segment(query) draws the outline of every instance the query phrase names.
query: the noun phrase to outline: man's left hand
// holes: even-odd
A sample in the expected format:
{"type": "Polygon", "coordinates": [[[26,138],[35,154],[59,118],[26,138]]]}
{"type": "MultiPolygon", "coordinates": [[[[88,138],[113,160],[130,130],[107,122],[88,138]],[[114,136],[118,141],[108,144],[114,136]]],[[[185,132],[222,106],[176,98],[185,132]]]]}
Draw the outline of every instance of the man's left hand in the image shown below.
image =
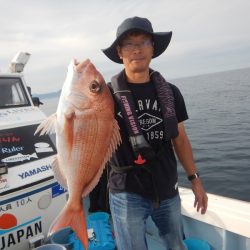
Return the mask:
{"type": "Polygon", "coordinates": [[[208,203],[208,198],[206,193],[203,187],[200,179],[198,178],[197,178],[192,181],[192,190],[195,196],[194,207],[196,207],[197,211],[197,212],[201,211],[201,214],[205,214],[207,209],[208,203]]]}

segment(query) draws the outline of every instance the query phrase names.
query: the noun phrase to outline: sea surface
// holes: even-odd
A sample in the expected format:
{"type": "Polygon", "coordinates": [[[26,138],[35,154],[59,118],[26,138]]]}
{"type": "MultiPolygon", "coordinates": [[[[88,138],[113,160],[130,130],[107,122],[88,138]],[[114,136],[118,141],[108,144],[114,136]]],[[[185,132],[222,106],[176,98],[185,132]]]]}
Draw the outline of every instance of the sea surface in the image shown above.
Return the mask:
{"type": "MultiPolygon", "coordinates": [[[[187,108],[189,119],[185,122],[186,130],[192,145],[195,161],[198,168],[205,188],[207,192],[250,202],[250,68],[242,69],[197,76],[168,80],[174,84],[180,89],[184,97],[187,108]]],[[[43,97],[44,105],[41,107],[47,115],[55,113],[59,97],[51,98],[43,97]]],[[[180,164],[178,167],[179,175],[179,186],[190,187],[190,183],[187,181],[186,176],[180,164]]]]}

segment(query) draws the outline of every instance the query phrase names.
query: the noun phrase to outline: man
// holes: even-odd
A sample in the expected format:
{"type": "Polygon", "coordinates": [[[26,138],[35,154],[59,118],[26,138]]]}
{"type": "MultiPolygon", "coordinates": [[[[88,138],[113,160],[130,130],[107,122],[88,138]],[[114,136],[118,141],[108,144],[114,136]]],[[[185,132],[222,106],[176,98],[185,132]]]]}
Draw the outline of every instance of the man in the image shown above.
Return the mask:
{"type": "Polygon", "coordinates": [[[149,66],[151,59],[156,57],[163,53],[171,40],[172,32],[154,32],[150,22],[147,18],[133,17],[124,20],[117,30],[116,39],[111,46],[103,51],[108,58],[117,63],[123,63],[125,69],[117,75],[113,77],[109,85],[115,101],[116,117],[120,127],[122,142],[110,162],[112,169],[109,179],[110,197],[110,206],[118,250],[143,250],[148,248],[145,236],[145,222],[149,215],[155,223],[159,230],[159,234],[163,239],[167,249],[177,250],[186,248],[183,242],[183,235],[181,217],[180,198],[178,193],[177,172],[177,167],[174,150],[184,168],[191,183],[195,198],[194,206],[203,214],[206,212],[208,200],[194,162],[190,143],[185,131],[184,122],[188,118],[183,97],[177,87],[165,81],[161,74],[153,70],[149,66]]]}

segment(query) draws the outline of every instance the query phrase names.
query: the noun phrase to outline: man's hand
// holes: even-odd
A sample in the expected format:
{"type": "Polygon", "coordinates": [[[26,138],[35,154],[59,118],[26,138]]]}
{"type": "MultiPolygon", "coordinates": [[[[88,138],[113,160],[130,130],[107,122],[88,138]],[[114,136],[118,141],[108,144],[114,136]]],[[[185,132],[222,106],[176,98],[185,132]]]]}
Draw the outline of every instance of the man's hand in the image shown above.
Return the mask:
{"type": "Polygon", "coordinates": [[[208,203],[208,198],[206,193],[203,188],[201,181],[199,178],[195,178],[197,179],[192,180],[192,190],[195,196],[194,207],[196,207],[197,211],[197,212],[201,211],[201,214],[205,214],[207,209],[208,203]]]}

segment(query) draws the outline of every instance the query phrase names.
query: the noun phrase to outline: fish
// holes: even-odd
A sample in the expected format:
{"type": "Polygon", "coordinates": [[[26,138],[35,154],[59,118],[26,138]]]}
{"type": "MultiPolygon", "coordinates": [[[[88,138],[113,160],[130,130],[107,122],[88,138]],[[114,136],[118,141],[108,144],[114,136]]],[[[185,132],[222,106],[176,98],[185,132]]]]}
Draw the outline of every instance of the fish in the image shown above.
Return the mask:
{"type": "Polygon", "coordinates": [[[10,156],[1,160],[2,162],[9,163],[14,162],[18,162],[26,160],[30,160],[32,158],[38,158],[37,154],[35,152],[32,154],[28,154],[24,155],[20,153],[19,153],[16,155],[10,156]]]}
{"type": "Polygon", "coordinates": [[[85,214],[83,207],[82,199],[88,195],[97,184],[107,163],[120,143],[121,139],[118,124],[114,116],[114,101],[110,91],[101,74],[88,58],[80,63],[73,59],[68,66],[68,72],[64,83],[62,89],[58,104],[57,111],[41,123],[36,130],[34,134],[45,134],[56,133],[56,141],[57,153],[56,157],[52,163],[52,167],[55,177],[62,186],[68,190],[69,197],[65,206],[49,228],[49,235],[57,231],[62,228],[69,226],[76,234],[82,243],[85,249],[88,249],[88,238],[85,214]]]}

